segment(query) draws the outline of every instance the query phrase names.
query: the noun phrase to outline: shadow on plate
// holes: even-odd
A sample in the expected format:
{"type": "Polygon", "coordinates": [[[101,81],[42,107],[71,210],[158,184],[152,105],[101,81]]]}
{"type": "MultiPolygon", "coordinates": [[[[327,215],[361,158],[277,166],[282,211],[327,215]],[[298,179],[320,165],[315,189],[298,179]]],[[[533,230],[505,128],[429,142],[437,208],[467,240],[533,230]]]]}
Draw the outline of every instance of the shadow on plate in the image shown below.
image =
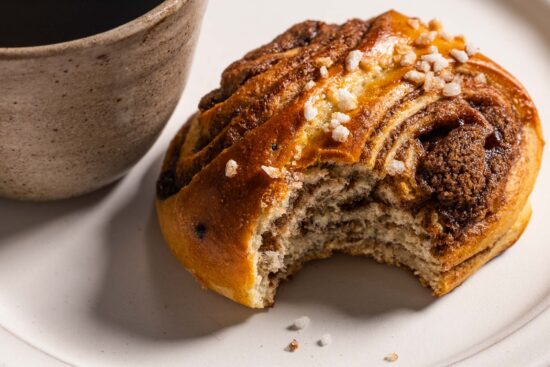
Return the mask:
{"type": "Polygon", "coordinates": [[[281,285],[277,297],[278,302],[287,304],[301,304],[305,305],[320,304],[334,308],[350,316],[360,319],[370,318],[403,310],[419,311],[427,307],[436,300],[428,289],[422,287],[414,276],[406,270],[378,263],[368,258],[336,254],[331,259],[315,261],[306,265],[289,283],[281,285]]]}
{"type": "Polygon", "coordinates": [[[164,243],[157,220],[154,205],[155,193],[154,189],[156,179],[160,170],[161,160],[159,156],[149,168],[142,178],[138,188],[111,218],[107,231],[105,243],[108,261],[103,284],[94,309],[95,317],[110,327],[119,329],[133,337],[152,339],[181,339],[196,338],[210,334],[235,324],[241,323],[257,312],[242,307],[213,293],[203,290],[189,273],[182,268],[164,243]]]}
{"type": "Polygon", "coordinates": [[[72,215],[78,212],[85,212],[102,201],[117,186],[120,181],[115,182],[95,192],[75,198],[52,202],[24,202],[0,198],[0,244],[8,244],[7,239],[18,234],[38,227],[46,224],[51,221],[59,219],[65,216],[72,215]]]}
{"type": "MultiPolygon", "coordinates": [[[[532,0],[528,2],[524,0],[492,0],[493,2],[497,2],[499,6],[503,5],[511,12],[515,15],[519,15],[527,24],[529,27],[533,27],[537,30],[537,34],[543,38],[547,44],[550,39],[550,24],[547,15],[550,11],[550,2],[547,0],[532,0]]],[[[519,46],[518,50],[522,48],[519,46]]]]}
{"type": "MultiPolygon", "coordinates": [[[[203,290],[191,275],[183,269],[164,243],[157,221],[154,209],[154,185],[161,165],[158,158],[142,178],[140,186],[112,218],[108,229],[106,245],[109,259],[103,285],[94,310],[95,315],[101,322],[118,329],[132,337],[167,340],[199,338],[244,322],[253,315],[268,312],[248,309],[212,292],[203,290]]],[[[325,305],[359,318],[368,318],[402,309],[419,310],[427,306],[434,300],[429,291],[420,286],[414,277],[404,270],[379,265],[368,259],[336,256],[332,259],[311,263],[290,282],[281,286],[277,301],[281,304],[325,305]]]]}

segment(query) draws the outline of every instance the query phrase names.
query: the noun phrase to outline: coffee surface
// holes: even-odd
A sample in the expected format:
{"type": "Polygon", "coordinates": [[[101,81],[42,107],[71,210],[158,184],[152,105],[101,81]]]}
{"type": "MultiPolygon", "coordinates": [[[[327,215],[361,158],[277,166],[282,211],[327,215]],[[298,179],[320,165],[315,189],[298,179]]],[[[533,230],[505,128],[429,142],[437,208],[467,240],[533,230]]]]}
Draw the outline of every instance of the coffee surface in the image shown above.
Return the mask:
{"type": "Polygon", "coordinates": [[[0,0],[0,47],[24,47],[58,43],[77,39],[101,33],[117,27],[139,17],[163,2],[165,0],[0,0]]]}

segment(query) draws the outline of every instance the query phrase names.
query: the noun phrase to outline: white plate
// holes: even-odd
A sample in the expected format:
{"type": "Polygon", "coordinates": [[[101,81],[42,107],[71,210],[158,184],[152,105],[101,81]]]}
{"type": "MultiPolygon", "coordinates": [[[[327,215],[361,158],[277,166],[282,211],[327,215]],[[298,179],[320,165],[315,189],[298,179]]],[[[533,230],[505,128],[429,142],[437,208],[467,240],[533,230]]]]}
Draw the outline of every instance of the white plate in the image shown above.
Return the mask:
{"type": "Polygon", "coordinates": [[[154,148],[121,182],[97,193],[79,199],[50,204],[26,204],[0,200],[0,365],[161,366],[383,366],[386,353],[397,352],[401,366],[439,366],[453,364],[464,366],[550,366],[550,224],[550,170],[550,162],[546,159],[532,198],[534,215],[526,232],[512,249],[490,263],[457,290],[437,301],[409,273],[359,258],[338,257],[310,264],[289,283],[281,287],[275,307],[262,312],[247,309],[210,292],[203,291],[170,254],[163,243],[153,209],[154,185],[161,157],[170,138],[195,107],[201,95],[217,85],[222,68],[248,50],[266,42],[292,24],[309,17],[339,22],[351,17],[369,18],[391,7],[427,19],[438,16],[452,33],[462,32],[521,80],[531,93],[548,128],[550,85],[550,4],[545,0],[476,1],[319,1],[242,1],[211,0],[188,86],[175,115],[154,148]],[[312,325],[300,333],[287,330],[286,326],[301,314],[311,316],[312,325]],[[315,342],[324,332],[331,332],[334,343],[322,349],[315,342]],[[300,349],[293,354],[282,350],[293,337],[300,341],[300,349]]]}

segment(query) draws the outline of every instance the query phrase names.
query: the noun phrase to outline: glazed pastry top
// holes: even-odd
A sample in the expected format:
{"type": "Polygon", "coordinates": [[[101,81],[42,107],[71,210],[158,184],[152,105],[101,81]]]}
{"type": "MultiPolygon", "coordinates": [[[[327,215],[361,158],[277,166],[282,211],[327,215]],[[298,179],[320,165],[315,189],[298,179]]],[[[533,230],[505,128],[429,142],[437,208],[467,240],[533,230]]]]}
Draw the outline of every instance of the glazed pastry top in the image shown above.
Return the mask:
{"type": "Polygon", "coordinates": [[[295,25],[268,44],[250,52],[227,68],[223,73],[220,87],[202,98],[198,112],[172,142],[158,184],[158,199],[166,199],[188,186],[207,167],[214,165],[219,172],[219,181],[231,179],[232,191],[264,185],[263,202],[269,205],[268,190],[274,198],[277,185],[286,185],[299,173],[311,166],[326,164],[358,164],[388,183],[392,190],[382,195],[385,200],[402,206],[432,208],[435,216],[427,226],[440,236],[443,248],[453,242],[470,223],[482,220],[496,211],[504,199],[502,193],[507,174],[522,143],[522,126],[538,126],[537,112],[523,87],[508,73],[483,55],[462,36],[449,36],[436,19],[427,24],[391,11],[367,21],[354,19],[340,25],[309,21],[295,25]]]}

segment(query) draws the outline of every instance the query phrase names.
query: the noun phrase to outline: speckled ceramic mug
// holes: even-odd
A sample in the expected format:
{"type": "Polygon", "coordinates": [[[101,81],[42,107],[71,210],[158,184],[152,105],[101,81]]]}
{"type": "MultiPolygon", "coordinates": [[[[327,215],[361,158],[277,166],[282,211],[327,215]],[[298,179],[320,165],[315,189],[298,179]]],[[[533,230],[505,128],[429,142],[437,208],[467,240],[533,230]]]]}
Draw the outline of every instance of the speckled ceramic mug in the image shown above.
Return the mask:
{"type": "Polygon", "coordinates": [[[68,198],[96,190],[121,177],[152,145],[172,113],[179,99],[186,80],[207,0],[166,0],[147,13],[119,27],[88,37],[66,42],[41,46],[0,48],[0,196],[23,200],[41,201],[68,198]]]}

